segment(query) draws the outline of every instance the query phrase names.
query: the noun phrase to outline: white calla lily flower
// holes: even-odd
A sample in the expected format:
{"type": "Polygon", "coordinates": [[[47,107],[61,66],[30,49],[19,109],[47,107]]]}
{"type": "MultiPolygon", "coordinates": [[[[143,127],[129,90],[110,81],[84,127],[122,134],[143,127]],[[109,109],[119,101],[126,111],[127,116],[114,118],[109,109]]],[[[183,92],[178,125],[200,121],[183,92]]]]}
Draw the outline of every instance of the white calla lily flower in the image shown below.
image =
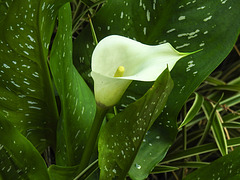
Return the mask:
{"type": "Polygon", "coordinates": [[[120,99],[125,91],[133,80],[142,81],[155,81],[158,77],[167,67],[171,70],[179,59],[192,53],[181,53],[177,51],[168,43],[157,45],[152,46],[143,44],[134,40],[121,36],[116,35],[112,35],[103,39],[99,42],[94,50],[92,57],[92,70],[91,75],[94,81],[94,91],[95,97],[97,104],[102,105],[108,107],[115,105],[120,99]]]}

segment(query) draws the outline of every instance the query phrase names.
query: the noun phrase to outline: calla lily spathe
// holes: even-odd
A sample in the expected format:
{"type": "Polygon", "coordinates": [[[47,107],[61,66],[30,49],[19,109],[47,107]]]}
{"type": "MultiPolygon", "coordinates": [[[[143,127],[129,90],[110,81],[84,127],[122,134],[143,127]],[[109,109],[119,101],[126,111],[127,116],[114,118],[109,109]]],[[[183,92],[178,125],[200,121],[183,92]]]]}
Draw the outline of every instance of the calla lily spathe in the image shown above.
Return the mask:
{"type": "Polygon", "coordinates": [[[106,37],[100,41],[94,50],[92,57],[92,70],[91,75],[94,81],[94,92],[96,101],[99,105],[103,105],[107,107],[115,105],[120,99],[127,88],[133,80],[142,81],[155,81],[158,77],[167,67],[171,70],[179,59],[189,54],[190,53],[180,53],[177,51],[168,43],[157,45],[152,46],[143,44],[134,40],[122,36],[116,35],[113,35],[106,37]],[[120,76],[115,74],[119,74],[118,69],[121,69],[120,76]]]}

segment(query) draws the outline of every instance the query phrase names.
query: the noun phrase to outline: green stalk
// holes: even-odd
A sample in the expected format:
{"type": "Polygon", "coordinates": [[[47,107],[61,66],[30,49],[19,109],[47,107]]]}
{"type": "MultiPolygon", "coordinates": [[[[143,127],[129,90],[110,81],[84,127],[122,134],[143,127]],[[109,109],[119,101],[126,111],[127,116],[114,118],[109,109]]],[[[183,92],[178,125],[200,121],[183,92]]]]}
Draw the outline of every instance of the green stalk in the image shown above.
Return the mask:
{"type": "MultiPolygon", "coordinates": [[[[186,150],[187,150],[187,127],[185,126],[183,126],[183,149],[186,150]]],[[[185,102],[183,110],[183,119],[187,118],[186,117],[187,111],[187,107],[185,102]]],[[[187,168],[183,168],[182,171],[182,180],[184,177],[185,179],[186,173],[187,168]]],[[[184,162],[187,162],[187,159],[184,159],[184,162]]]]}
{"type": "Polygon", "coordinates": [[[97,105],[95,117],[93,124],[91,128],[88,140],[85,148],[83,154],[79,167],[79,172],[83,171],[88,165],[90,161],[90,159],[92,155],[95,145],[97,141],[98,135],[103,121],[105,116],[108,109],[108,108],[98,105],[97,105]]]}
{"type": "MultiPolygon", "coordinates": [[[[187,148],[187,130],[186,126],[183,126],[183,147],[185,151],[187,148]]],[[[187,112],[187,108],[185,103],[183,111],[183,117],[184,115],[183,119],[185,119],[187,112]]]]}

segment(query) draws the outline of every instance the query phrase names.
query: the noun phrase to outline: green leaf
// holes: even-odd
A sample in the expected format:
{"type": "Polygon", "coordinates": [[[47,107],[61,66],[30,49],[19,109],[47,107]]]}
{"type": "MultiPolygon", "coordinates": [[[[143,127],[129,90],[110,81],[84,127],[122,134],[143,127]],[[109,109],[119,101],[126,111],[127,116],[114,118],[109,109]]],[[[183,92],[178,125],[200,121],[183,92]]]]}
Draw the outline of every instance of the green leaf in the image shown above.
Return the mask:
{"type": "MultiPolygon", "coordinates": [[[[184,58],[179,61],[171,72],[172,77],[175,85],[167,103],[166,107],[161,115],[149,131],[135,160],[135,163],[143,165],[140,171],[134,166],[131,167],[138,172],[133,174],[131,177],[136,179],[136,176],[142,177],[138,179],[143,179],[147,177],[151,170],[166,154],[168,149],[176,137],[177,131],[176,121],[178,113],[187,99],[192,93],[224,59],[231,50],[240,32],[240,26],[238,18],[240,15],[240,4],[238,0],[218,1],[194,1],[184,0],[180,1],[174,0],[160,0],[156,1],[152,0],[134,0],[130,1],[114,0],[108,0],[105,4],[93,19],[93,23],[97,37],[99,41],[104,37],[111,34],[116,34],[130,37],[146,44],[157,44],[165,42],[170,42],[177,50],[182,51],[191,52],[196,50],[203,49],[202,51],[184,58]]],[[[90,69],[90,61],[92,52],[94,47],[90,27],[86,27],[74,43],[74,60],[77,67],[89,84],[91,84],[91,80],[88,76],[90,69]]],[[[126,96],[131,96],[128,100],[136,99],[144,93],[144,87],[146,83],[137,83],[142,85],[141,89],[135,88],[137,92],[143,92],[134,96],[134,93],[129,94],[126,91],[126,96]]]]}
{"type": "MultiPolygon", "coordinates": [[[[209,152],[217,151],[218,149],[216,143],[209,143],[207,144],[206,144],[191,148],[189,148],[186,150],[179,151],[174,153],[168,154],[161,163],[166,163],[183,159],[197,155],[198,155],[209,152]]],[[[232,138],[229,140],[227,140],[227,143],[228,147],[235,146],[239,146],[240,144],[240,138],[238,137],[236,138],[232,138]]]]}
{"type": "MultiPolygon", "coordinates": [[[[98,145],[99,153],[99,165],[101,170],[100,179],[110,179],[118,175],[121,180],[125,177],[130,168],[139,149],[145,135],[148,130],[159,115],[164,107],[165,104],[173,86],[173,84],[168,70],[165,70],[159,77],[154,84],[145,95],[134,103],[128,106],[124,111],[119,113],[106,124],[102,129],[100,133],[99,141],[98,145]]],[[[135,164],[138,170],[141,169],[142,164],[135,164]]]]}
{"type": "Polygon", "coordinates": [[[49,178],[46,165],[44,161],[39,153],[31,143],[21,134],[19,132],[16,128],[14,128],[12,124],[0,113],[0,170],[1,168],[0,175],[0,179],[9,180],[17,179],[30,180],[32,179],[37,180],[48,180],[49,178]]]}
{"type": "Polygon", "coordinates": [[[227,155],[220,158],[213,162],[209,165],[203,167],[195,171],[187,176],[184,180],[207,179],[238,179],[234,176],[238,176],[239,179],[240,167],[240,162],[239,160],[240,156],[239,149],[235,149],[235,150],[227,155]]]}
{"type": "Polygon", "coordinates": [[[201,107],[204,100],[203,96],[200,95],[196,93],[194,93],[196,97],[195,96],[195,100],[192,106],[188,112],[186,116],[183,121],[179,127],[180,128],[182,127],[191,121],[196,115],[199,111],[201,107]]]}
{"type": "Polygon", "coordinates": [[[80,161],[89,133],[91,126],[95,113],[95,100],[92,93],[73,65],[72,60],[72,34],[71,13],[71,9],[69,4],[60,9],[58,19],[58,29],[52,48],[50,61],[50,65],[56,87],[60,97],[62,110],[61,113],[61,120],[59,121],[57,133],[57,145],[56,160],[58,165],[66,166],[77,165],[80,161]]]}
{"type": "Polygon", "coordinates": [[[25,136],[32,142],[37,149],[41,152],[50,144],[55,148],[55,131],[58,118],[58,113],[51,81],[47,64],[48,48],[54,25],[56,14],[60,6],[64,4],[68,0],[63,0],[59,1],[55,0],[36,1],[32,0],[14,0],[9,6],[7,14],[0,23],[0,89],[1,93],[0,98],[0,112],[25,136]]]}
{"type": "Polygon", "coordinates": [[[64,180],[73,179],[76,175],[76,171],[78,167],[76,166],[65,166],[51,165],[48,169],[49,175],[51,179],[52,180],[64,180]]]}
{"type": "Polygon", "coordinates": [[[180,169],[178,167],[168,166],[163,165],[159,165],[155,167],[151,173],[153,174],[164,173],[174,171],[180,169]]]}
{"type": "Polygon", "coordinates": [[[74,178],[74,180],[83,180],[88,179],[98,168],[99,170],[98,164],[98,160],[97,160],[93,162],[89,165],[88,166],[88,167],[83,170],[85,171],[83,171],[74,178]]]}
{"type": "Polygon", "coordinates": [[[200,141],[201,142],[203,142],[206,137],[208,133],[209,128],[211,127],[214,137],[215,140],[220,151],[222,155],[224,155],[228,154],[228,152],[226,138],[220,118],[219,112],[216,110],[221,98],[214,108],[213,106],[210,102],[206,101],[204,103],[204,111],[208,119],[208,123],[207,124],[203,135],[200,141]]]}
{"type": "Polygon", "coordinates": [[[240,85],[238,84],[236,85],[219,85],[208,89],[211,90],[222,90],[235,91],[239,92],[240,90],[240,85]]]}
{"type": "MultiPolygon", "coordinates": [[[[238,93],[236,94],[231,96],[226,99],[225,99],[220,102],[220,106],[221,105],[229,107],[233,106],[239,103],[240,103],[240,93],[238,93]]],[[[218,110],[222,109],[224,108],[220,108],[218,110]]],[[[226,120],[229,121],[231,120],[226,120]]]]}
{"type": "Polygon", "coordinates": [[[225,85],[226,83],[225,82],[214,77],[208,76],[205,81],[205,83],[215,85],[225,85]]]}
{"type": "Polygon", "coordinates": [[[84,180],[91,176],[91,174],[95,172],[98,168],[98,160],[97,160],[92,163],[83,171],[79,174],[77,174],[79,167],[79,165],[75,166],[65,166],[51,165],[48,169],[49,174],[51,178],[51,180],[67,180],[71,179],[78,180],[84,180]]]}
{"type": "Polygon", "coordinates": [[[0,24],[2,20],[3,21],[7,14],[8,9],[11,4],[13,0],[1,0],[0,3],[0,24]]]}
{"type": "Polygon", "coordinates": [[[218,146],[220,151],[223,156],[227,154],[228,154],[228,150],[227,145],[226,137],[222,124],[222,120],[220,119],[222,119],[218,111],[216,113],[216,117],[212,124],[212,130],[214,137],[215,140],[218,146]]]}
{"type": "Polygon", "coordinates": [[[231,122],[227,123],[225,123],[221,124],[225,127],[230,128],[240,128],[240,123],[238,122],[231,122]]]}
{"type": "Polygon", "coordinates": [[[201,162],[189,161],[187,162],[181,162],[171,163],[172,166],[175,166],[181,168],[198,168],[203,167],[211,163],[205,162],[201,162]]]}

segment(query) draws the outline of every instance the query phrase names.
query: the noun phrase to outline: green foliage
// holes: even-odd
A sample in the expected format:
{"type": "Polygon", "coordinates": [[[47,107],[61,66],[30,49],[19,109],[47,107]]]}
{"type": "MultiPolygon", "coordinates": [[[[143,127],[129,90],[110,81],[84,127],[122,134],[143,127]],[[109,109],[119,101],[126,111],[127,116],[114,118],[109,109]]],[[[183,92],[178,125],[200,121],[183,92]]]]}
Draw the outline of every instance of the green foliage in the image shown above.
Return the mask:
{"type": "Polygon", "coordinates": [[[65,166],[51,165],[48,169],[49,175],[51,179],[52,180],[67,180],[71,179],[78,180],[84,180],[91,176],[98,168],[98,162],[97,160],[92,163],[83,171],[78,174],[79,166],[65,166]]]}
{"type": "MultiPolygon", "coordinates": [[[[209,143],[207,144],[202,145],[195,147],[189,148],[186,150],[179,150],[173,153],[168,154],[163,160],[161,163],[162,164],[171,162],[191,157],[198,155],[200,155],[206,153],[213,152],[218,150],[216,143],[209,143]]],[[[229,140],[227,140],[228,148],[231,147],[235,146],[239,146],[240,144],[240,139],[238,136],[237,138],[233,138],[229,140]]]]}
{"type": "MultiPolygon", "coordinates": [[[[93,88],[93,82],[89,75],[92,52],[96,44],[92,35],[90,26],[85,26],[89,22],[88,15],[92,16],[93,27],[99,40],[111,34],[116,34],[131,38],[146,44],[154,45],[169,42],[179,51],[184,52],[202,51],[183,58],[179,61],[171,72],[171,78],[167,69],[159,78],[152,88],[153,82],[133,82],[118,105],[114,109],[114,116],[111,108],[108,113],[112,115],[102,126],[98,144],[99,154],[99,165],[102,179],[110,179],[114,176],[124,179],[127,174],[133,179],[139,180],[147,178],[149,174],[163,173],[166,178],[177,176],[181,179],[208,179],[209,177],[239,179],[239,149],[232,150],[240,144],[239,122],[240,116],[239,106],[240,100],[239,61],[224,62],[213,74],[209,75],[221,63],[231,50],[240,32],[239,15],[240,3],[236,0],[203,1],[195,0],[167,0],[134,0],[130,1],[114,0],[74,0],[71,5],[73,14],[67,0],[0,0],[0,170],[0,179],[98,179],[97,176],[90,177],[98,168],[96,156],[91,154],[95,149],[94,144],[90,153],[92,164],[85,163],[82,171],[83,153],[90,136],[90,130],[96,109],[93,94],[87,85],[93,88]],[[56,165],[51,165],[48,170],[41,155],[48,145],[52,148],[55,157],[46,157],[56,159],[56,165]],[[72,35],[77,38],[72,46],[72,35]],[[196,95],[192,104],[194,90],[196,95]],[[61,114],[59,118],[57,104],[61,114]],[[56,24],[55,20],[58,13],[58,20],[56,24]],[[56,97],[61,100],[56,102],[56,97]],[[201,168],[194,172],[195,168],[201,168]]],[[[240,55],[236,45],[237,59],[240,55]]],[[[111,55],[110,51],[105,55],[111,55]]]]}
{"type": "Polygon", "coordinates": [[[160,173],[164,173],[174,171],[180,169],[177,167],[170,166],[158,165],[160,166],[156,166],[153,170],[152,172],[153,174],[160,173]]]}
{"type": "Polygon", "coordinates": [[[239,149],[237,149],[225,156],[220,158],[213,162],[209,165],[203,167],[188,175],[184,180],[207,179],[238,179],[240,171],[239,172],[240,164],[238,160],[240,157],[239,149]]]}
{"type": "Polygon", "coordinates": [[[72,63],[72,35],[71,12],[70,5],[66,4],[59,12],[58,21],[58,31],[54,41],[51,53],[50,61],[50,65],[56,87],[58,91],[61,102],[61,118],[58,125],[57,138],[57,147],[56,160],[58,165],[77,165],[80,161],[87,138],[89,136],[89,132],[95,113],[95,101],[92,93],[75,68],[72,63]]]}
{"type": "MultiPolygon", "coordinates": [[[[118,114],[107,123],[102,129],[100,133],[99,141],[98,145],[99,149],[99,163],[101,171],[100,179],[110,179],[119,176],[120,180],[124,178],[128,172],[131,166],[138,151],[146,133],[151,126],[159,115],[163,109],[167,100],[168,96],[172,90],[173,84],[168,70],[165,70],[159,77],[156,81],[153,86],[144,96],[134,103],[130,105],[122,112],[118,114]]],[[[142,169],[140,164],[134,164],[138,169],[142,169]]]]}
{"type": "Polygon", "coordinates": [[[0,102],[0,113],[4,115],[18,130],[32,142],[41,153],[50,143],[54,149],[55,145],[55,141],[56,123],[58,119],[58,115],[51,81],[47,65],[48,49],[57,11],[60,6],[67,1],[41,1],[21,0],[19,1],[12,1],[12,4],[8,3],[9,7],[7,15],[3,17],[0,23],[0,60],[1,64],[0,69],[0,75],[1,79],[0,86],[1,95],[0,102]]]}
{"type": "Polygon", "coordinates": [[[206,115],[207,118],[208,116],[208,122],[205,129],[204,133],[202,137],[204,137],[205,138],[201,138],[200,142],[203,142],[205,139],[208,133],[207,131],[209,130],[208,127],[210,128],[211,126],[213,134],[216,141],[217,146],[218,144],[219,149],[223,156],[227,154],[228,154],[228,152],[226,138],[225,134],[223,130],[223,127],[220,120],[222,118],[220,117],[219,116],[219,112],[217,111],[216,110],[219,103],[219,102],[216,104],[214,108],[212,107],[211,103],[206,101],[205,103],[204,101],[204,111],[206,115]],[[204,139],[203,141],[201,141],[203,139],[204,139]]]}
{"type": "MultiPolygon", "coordinates": [[[[187,99],[200,84],[225,58],[232,48],[240,31],[240,26],[238,22],[239,12],[240,5],[237,0],[225,1],[187,1],[189,0],[179,1],[174,0],[168,1],[151,1],[145,0],[128,2],[119,0],[108,0],[93,19],[93,24],[99,41],[104,37],[111,34],[116,34],[128,36],[144,43],[151,44],[157,44],[165,42],[170,42],[177,50],[189,52],[201,49],[203,51],[184,58],[176,64],[171,73],[175,85],[167,103],[166,107],[161,115],[149,131],[136,158],[130,171],[131,177],[137,179],[141,179],[146,178],[151,169],[163,158],[176,137],[177,131],[176,121],[178,113],[187,99]],[[141,170],[137,169],[134,164],[142,164],[141,170]]],[[[90,60],[94,45],[91,35],[90,27],[87,27],[78,37],[74,44],[74,58],[76,66],[88,83],[91,84],[91,80],[87,75],[90,70],[90,60]],[[77,50],[82,48],[82,52],[77,50]]],[[[127,92],[124,100],[119,104],[124,107],[135,99],[139,98],[139,94],[131,92],[127,92]]],[[[134,87],[134,91],[140,91],[140,90],[134,87]]],[[[141,93],[145,92],[143,87],[141,93]]],[[[142,87],[145,84],[140,83],[142,87]]]]}
{"type": "Polygon", "coordinates": [[[199,111],[201,107],[204,100],[204,98],[200,95],[196,93],[195,94],[196,97],[194,102],[191,108],[191,110],[190,108],[185,118],[179,127],[180,128],[182,127],[191,121],[196,115],[199,111]]]}
{"type": "Polygon", "coordinates": [[[0,114],[0,134],[1,138],[0,143],[0,170],[1,168],[0,178],[6,180],[18,179],[27,180],[33,179],[40,180],[44,179],[45,180],[49,180],[49,177],[47,171],[46,165],[44,161],[39,153],[31,143],[22,135],[19,132],[5,117],[0,114]]]}

